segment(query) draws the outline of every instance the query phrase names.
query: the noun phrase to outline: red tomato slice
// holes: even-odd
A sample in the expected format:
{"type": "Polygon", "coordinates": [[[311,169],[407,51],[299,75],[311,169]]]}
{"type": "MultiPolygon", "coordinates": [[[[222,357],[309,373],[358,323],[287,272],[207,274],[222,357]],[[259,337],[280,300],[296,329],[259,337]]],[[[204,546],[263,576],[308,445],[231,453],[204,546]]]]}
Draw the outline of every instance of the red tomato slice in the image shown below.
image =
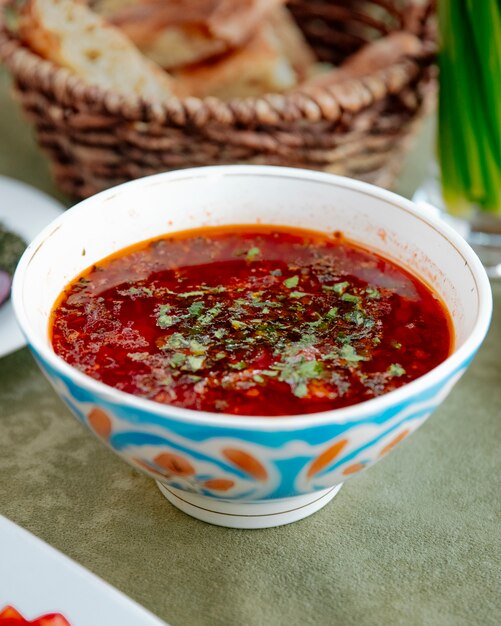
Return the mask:
{"type": "Polygon", "coordinates": [[[11,606],[6,606],[0,614],[0,626],[22,626],[28,623],[26,621],[22,616],[15,608],[11,606]]]}
{"type": "Polygon", "coordinates": [[[39,617],[38,619],[29,623],[33,626],[71,626],[67,620],[63,616],[59,614],[49,614],[39,617]]]}
{"type": "Polygon", "coordinates": [[[32,621],[27,621],[13,606],[6,606],[0,614],[0,626],[71,626],[67,620],[62,615],[54,613],[42,616],[32,621]]]}

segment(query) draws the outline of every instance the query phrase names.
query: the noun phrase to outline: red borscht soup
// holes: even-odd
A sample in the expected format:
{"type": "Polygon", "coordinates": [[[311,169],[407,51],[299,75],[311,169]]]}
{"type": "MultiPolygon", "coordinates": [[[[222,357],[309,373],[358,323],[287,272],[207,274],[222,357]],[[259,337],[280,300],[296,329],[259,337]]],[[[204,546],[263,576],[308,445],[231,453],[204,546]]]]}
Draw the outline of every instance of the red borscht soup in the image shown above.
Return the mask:
{"type": "Polygon", "coordinates": [[[329,236],[304,230],[271,226],[234,226],[181,232],[137,244],[108,257],[81,274],[64,291],[54,307],[51,322],[51,338],[55,352],[78,370],[112,387],[147,399],[184,408],[243,415],[272,416],[312,413],[344,407],[382,395],[421,376],[442,362],[450,354],[452,338],[449,315],[439,299],[426,284],[393,262],[338,235],[329,236]]]}

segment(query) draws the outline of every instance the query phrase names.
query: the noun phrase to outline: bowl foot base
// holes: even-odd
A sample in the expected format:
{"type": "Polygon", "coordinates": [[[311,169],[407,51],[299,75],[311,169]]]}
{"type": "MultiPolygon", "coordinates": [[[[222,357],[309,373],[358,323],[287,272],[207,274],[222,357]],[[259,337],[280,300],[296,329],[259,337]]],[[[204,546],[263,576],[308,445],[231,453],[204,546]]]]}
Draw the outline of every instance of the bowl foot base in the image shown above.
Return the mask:
{"type": "Polygon", "coordinates": [[[343,484],[340,484],[328,489],[309,494],[274,500],[265,500],[250,502],[242,502],[217,499],[187,492],[171,487],[157,481],[159,489],[169,502],[182,511],[195,518],[216,525],[233,528],[250,529],[268,528],[287,524],[304,518],[314,513],[326,505],[337,493],[343,484]]]}

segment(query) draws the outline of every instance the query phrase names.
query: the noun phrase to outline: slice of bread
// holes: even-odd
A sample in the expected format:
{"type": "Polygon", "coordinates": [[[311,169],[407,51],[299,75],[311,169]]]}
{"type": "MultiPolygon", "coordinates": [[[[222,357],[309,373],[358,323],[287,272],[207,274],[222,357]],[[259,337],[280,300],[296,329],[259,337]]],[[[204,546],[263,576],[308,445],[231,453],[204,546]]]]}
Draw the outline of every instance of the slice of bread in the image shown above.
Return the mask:
{"type": "Polygon", "coordinates": [[[179,93],[171,78],[159,67],[150,60],[145,58],[120,30],[107,24],[104,20],[85,5],[73,0],[28,0],[21,12],[19,23],[19,33],[23,41],[34,51],[41,56],[72,71],[86,82],[130,96],[140,96],[148,100],[164,100],[175,93],[179,93]]]}
{"type": "Polygon", "coordinates": [[[146,56],[168,70],[201,62],[246,44],[249,39],[254,35],[266,17],[285,0],[89,0],[92,8],[122,30],[146,56]]]}
{"type": "Polygon", "coordinates": [[[181,69],[173,74],[183,90],[195,96],[201,97],[212,96],[225,100],[238,97],[258,96],[265,93],[285,91],[295,86],[297,81],[296,74],[292,65],[282,51],[280,42],[270,24],[266,23],[244,47],[214,61],[210,61],[186,68],[181,69]]]}
{"type": "MultiPolygon", "coordinates": [[[[89,6],[108,21],[122,30],[141,51],[144,55],[166,69],[196,63],[207,58],[227,52],[228,46],[223,40],[212,37],[203,27],[187,23],[182,23],[183,13],[179,14],[179,6],[174,13],[172,5],[180,4],[169,0],[90,0],[89,6]]],[[[187,19],[189,14],[185,14],[183,19],[187,19]]]]}

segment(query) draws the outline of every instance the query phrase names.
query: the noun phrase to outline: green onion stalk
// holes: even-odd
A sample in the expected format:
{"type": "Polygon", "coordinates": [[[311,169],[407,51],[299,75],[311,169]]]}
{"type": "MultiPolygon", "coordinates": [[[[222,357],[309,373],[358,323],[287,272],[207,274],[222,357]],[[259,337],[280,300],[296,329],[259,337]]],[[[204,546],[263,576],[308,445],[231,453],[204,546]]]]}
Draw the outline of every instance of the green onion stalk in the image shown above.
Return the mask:
{"type": "Polygon", "coordinates": [[[501,214],[501,0],[438,0],[438,12],[441,47],[439,57],[440,77],[438,150],[441,170],[443,196],[449,212],[465,217],[474,206],[481,211],[501,214]]]}

